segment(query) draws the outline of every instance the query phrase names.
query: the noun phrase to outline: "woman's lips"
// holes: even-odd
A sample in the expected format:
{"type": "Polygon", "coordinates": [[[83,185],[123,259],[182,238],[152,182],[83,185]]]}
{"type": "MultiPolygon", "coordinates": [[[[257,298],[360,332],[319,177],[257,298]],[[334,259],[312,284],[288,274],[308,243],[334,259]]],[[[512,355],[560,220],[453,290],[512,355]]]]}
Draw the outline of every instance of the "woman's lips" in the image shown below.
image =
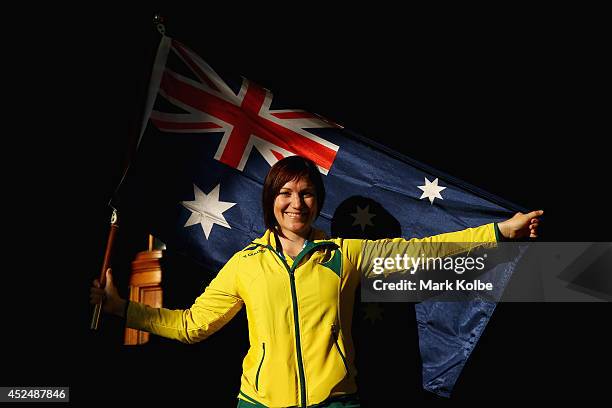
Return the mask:
{"type": "Polygon", "coordinates": [[[305,217],[306,217],[307,213],[293,213],[285,212],[284,214],[290,218],[293,219],[299,219],[305,217]]]}

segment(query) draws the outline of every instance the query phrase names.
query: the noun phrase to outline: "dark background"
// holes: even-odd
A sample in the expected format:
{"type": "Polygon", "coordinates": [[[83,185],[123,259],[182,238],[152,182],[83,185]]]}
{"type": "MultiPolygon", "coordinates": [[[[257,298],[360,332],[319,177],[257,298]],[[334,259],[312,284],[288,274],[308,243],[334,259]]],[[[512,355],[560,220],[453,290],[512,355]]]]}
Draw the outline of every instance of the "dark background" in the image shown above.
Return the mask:
{"type": "MultiPolygon", "coordinates": [[[[319,15],[308,21],[250,16],[246,9],[240,18],[210,13],[165,12],[167,33],[191,47],[216,68],[245,75],[299,107],[322,114],[371,139],[527,208],[546,210],[541,239],[551,241],[610,241],[609,202],[609,126],[604,123],[604,110],[609,92],[600,28],[579,16],[542,14],[504,21],[496,16],[482,21],[441,19],[436,16],[373,14],[367,19],[319,15]]],[[[158,36],[151,23],[152,11],[130,12],[110,10],[86,10],[63,38],[55,31],[37,44],[45,68],[38,70],[39,79],[57,84],[49,95],[51,113],[43,124],[53,137],[39,131],[37,148],[28,150],[27,162],[49,178],[33,180],[28,175],[17,194],[34,207],[24,216],[33,222],[16,234],[17,249],[4,255],[20,266],[9,277],[25,277],[24,282],[3,284],[11,324],[6,331],[5,361],[0,379],[2,385],[70,385],[72,401],[116,402],[119,398],[151,402],[164,398],[200,403],[204,406],[235,406],[243,356],[247,349],[246,320],[243,314],[205,342],[190,347],[155,338],[148,346],[134,349],[122,347],[122,322],[109,316],[98,333],[89,332],[88,286],[101,266],[110,213],[106,205],[120,176],[136,131],[158,36]],[[23,288],[35,290],[36,295],[23,297],[23,288]]],[[[603,398],[609,389],[605,369],[610,363],[609,304],[528,304],[500,304],[458,381],[451,400],[474,401],[590,400],[603,398]]],[[[410,305],[385,306],[385,318],[403,325],[378,329],[358,344],[361,395],[365,406],[388,406],[441,400],[421,390],[416,326],[410,305]]],[[[198,269],[182,258],[172,260],[182,271],[168,278],[167,306],[184,307],[199,293],[202,278],[198,269]]],[[[130,255],[146,247],[145,237],[123,226],[115,259],[116,279],[125,296],[130,255]]]]}

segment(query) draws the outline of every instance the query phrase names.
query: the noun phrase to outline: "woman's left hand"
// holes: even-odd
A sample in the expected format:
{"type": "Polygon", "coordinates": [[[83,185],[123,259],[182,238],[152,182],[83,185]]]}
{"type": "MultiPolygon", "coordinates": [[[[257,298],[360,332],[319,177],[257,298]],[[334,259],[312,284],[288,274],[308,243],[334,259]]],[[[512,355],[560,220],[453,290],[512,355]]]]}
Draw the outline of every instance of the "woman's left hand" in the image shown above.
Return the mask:
{"type": "Polygon", "coordinates": [[[537,230],[539,223],[539,219],[537,218],[545,213],[541,210],[537,210],[526,214],[521,213],[517,213],[511,218],[502,222],[498,223],[498,228],[505,239],[518,239],[526,237],[533,238],[538,238],[537,230]]]}

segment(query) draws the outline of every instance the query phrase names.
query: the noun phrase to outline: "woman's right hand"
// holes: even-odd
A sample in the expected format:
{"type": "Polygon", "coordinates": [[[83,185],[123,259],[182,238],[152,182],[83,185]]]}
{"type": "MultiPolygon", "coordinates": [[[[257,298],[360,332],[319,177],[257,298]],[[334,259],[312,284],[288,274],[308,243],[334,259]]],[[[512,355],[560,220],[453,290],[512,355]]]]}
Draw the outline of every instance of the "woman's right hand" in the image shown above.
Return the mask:
{"type": "Polygon", "coordinates": [[[112,275],[112,271],[109,267],[106,272],[105,287],[101,289],[101,285],[98,279],[93,280],[93,285],[90,289],[90,304],[97,304],[103,302],[103,311],[106,313],[113,314],[121,317],[125,317],[125,312],[126,300],[121,298],[114,284],[112,275]]]}

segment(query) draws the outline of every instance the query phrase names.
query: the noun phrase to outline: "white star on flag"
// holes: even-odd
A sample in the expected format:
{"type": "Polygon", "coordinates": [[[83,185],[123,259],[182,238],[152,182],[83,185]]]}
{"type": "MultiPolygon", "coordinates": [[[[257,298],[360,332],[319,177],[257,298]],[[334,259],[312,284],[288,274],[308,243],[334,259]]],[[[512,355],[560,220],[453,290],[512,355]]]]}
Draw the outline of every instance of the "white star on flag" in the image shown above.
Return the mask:
{"type": "Polygon", "coordinates": [[[421,195],[420,199],[427,198],[429,199],[431,204],[433,204],[435,198],[439,198],[439,199],[443,200],[443,197],[439,194],[443,190],[447,188],[445,187],[438,186],[438,177],[432,183],[425,177],[425,186],[418,186],[418,188],[422,190],[423,194],[421,195]]]}
{"type": "Polygon", "coordinates": [[[360,225],[363,232],[365,229],[366,225],[375,226],[371,221],[372,218],[376,216],[376,214],[369,213],[369,204],[362,210],[359,205],[356,208],[356,212],[349,214],[355,218],[355,219],[352,225],[360,225]]]}
{"type": "Polygon", "coordinates": [[[214,223],[225,227],[231,229],[223,215],[224,212],[235,205],[236,203],[225,202],[219,201],[220,183],[208,194],[203,193],[194,183],[194,193],[195,199],[192,201],[183,201],[182,205],[192,212],[184,227],[200,224],[205,234],[206,239],[208,239],[214,223]]]}

